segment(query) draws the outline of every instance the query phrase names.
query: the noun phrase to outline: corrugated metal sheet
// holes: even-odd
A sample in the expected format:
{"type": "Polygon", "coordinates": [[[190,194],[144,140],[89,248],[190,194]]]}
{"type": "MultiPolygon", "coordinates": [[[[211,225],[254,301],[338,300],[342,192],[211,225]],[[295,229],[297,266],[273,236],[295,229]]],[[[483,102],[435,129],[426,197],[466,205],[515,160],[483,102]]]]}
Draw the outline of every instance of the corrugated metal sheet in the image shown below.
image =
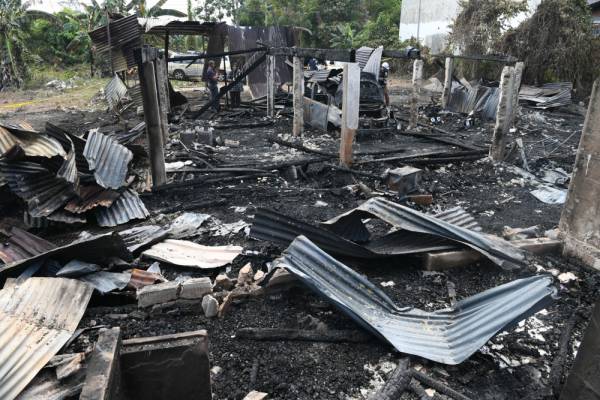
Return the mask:
{"type": "Polygon", "coordinates": [[[34,217],[47,217],[62,207],[75,195],[74,186],[69,182],[51,173],[43,167],[38,164],[26,161],[14,162],[0,162],[0,174],[7,182],[12,192],[26,202],[30,214],[34,217]]]}
{"type": "Polygon", "coordinates": [[[7,264],[29,258],[56,248],[56,245],[17,227],[12,227],[10,231],[10,235],[6,243],[0,243],[0,260],[7,264]]]}
{"type": "Polygon", "coordinates": [[[375,49],[368,47],[364,46],[356,50],[355,57],[355,61],[358,63],[361,70],[366,66],[369,59],[374,50],[375,49]]]}
{"type": "Polygon", "coordinates": [[[302,222],[278,213],[268,210],[260,209],[256,212],[254,222],[250,231],[250,236],[257,239],[271,241],[287,247],[295,238],[301,235],[307,237],[323,249],[331,254],[341,256],[367,259],[397,255],[417,254],[432,251],[458,248],[455,243],[429,235],[403,231],[394,232],[369,243],[364,247],[345,239],[337,234],[302,222]]]}
{"type": "Polygon", "coordinates": [[[226,246],[204,246],[190,241],[169,239],[157,244],[142,253],[145,257],[169,263],[174,265],[186,267],[191,267],[203,269],[212,269],[221,267],[232,262],[243,251],[242,247],[230,245],[226,246]]]}
{"type": "MultiPolygon", "coordinates": [[[[142,43],[141,40],[142,30],[135,14],[127,17],[111,21],[109,25],[111,42],[113,65],[113,71],[118,72],[136,66],[133,49],[141,47],[142,43]]],[[[109,45],[108,40],[108,30],[106,25],[88,33],[96,48],[97,53],[101,54],[108,58],[109,45]]]]}
{"type": "Polygon", "coordinates": [[[75,152],[77,170],[81,173],[90,173],[88,162],[83,155],[86,141],[82,138],[71,133],[62,128],[48,122],[45,123],[45,133],[49,136],[60,142],[64,149],[68,150],[73,148],[69,146],[74,146],[75,152]]]}
{"type": "Polygon", "coordinates": [[[79,187],[75,197],[69,201],[65,207],[65,210],[72,213],[79,214],[84,213],[99,206],[106,207],[110,207],[120,196],[119,192],[109,189],[105,189],[96,185],[91,186],[81,186],[79,187]]]}
{"type": "Polygon", "coordinates": [[[126,189],[120,196],[109,208],[96,208],[95,213],[99,225],[105,227],[112,227],[129,222],[130,220],[137,219],[144,219],[148,217],[149,213],[144,204],[136,192],[131,189],[126,189]]]}
{"type": "Polygon", "coordinates": [[[96,131],[92,131],[89,136],[83,153],[88,162],[90,169],[94,171],[94,175],[98,184],[105,188],[118,189],[124,185],[127,177],[128,165],[132,159],[133,155],[130,150],[118,143],[113,139],[103,134],[96,131]]]}
{"type": "Polygon", "coordinates": [[[27,385],[53,356],[61,349],[75,331],[87,307],[93,290],[89,285],[75,280],[59,278],[29,278],[19,285],[0,291],[0,399],[13,400],[27,385]]]}
{"type": "Polygon", "coordinates": [[[552,285],[552,277],[538,276],[517,280],[491,289],[461,301],[451,308],[430,312],[408,307],[397,306],[382,290],[362,276],[325,253],[305,237],[298,237],[275,263],[275,267],[283,267],[295,275],[312,289],[329,300],[338,308],[376,336],[387,341],[400,352],[420,356],[437,362],[454,365],[463,362],[479,349],[493,336],[551,304],[558,291],[552,285]]]}
{"type": "Polygon", "coordinates": [[[498,87],[489,87],[481,85],[476,85],[470,88],[468,88],[457,82],[453,82],[451,95],[448,105],[448,109],[455,112],[466,114],[473,112],[480,112],[483,117],[487,119],[492,120],[496,118],[497,108],[499,100],[500,91],[498,87]]]}
{"type": "Polygon", "coordinates": [[[94,263],[103,264],[113,257],[119,258],[125,261],[132,261],[132,255],[127,249],[123,240],[117,233],[113,233],[98,236],[94,236],[43,252],[25,259],[14,262],[0,267],[0,276],[18,276],[25,269],[32,264],[40,260],[50,259],[66,263],[74,259],[94,263]]]}
{"type": "Polygon", "coordinates": [[[119,234],[123,239],[129,251],[135,254],[140,250],[163,240],[169,235],[169,232],[161,227],[156,225],[146,225],[133,228],[119,232],[119,234]]]}
{"type": "Polygon", "coordinates": [[[84,275],[77,278],[77,279],[90,285],[100,293],[105,294],[117,290],[121,290],[127,287],[130,280],[131,274],[127,272],[117,272],[100,271],[93,273],[84,275]]]}
{"type": "Polygon", "coordinates": [[[117,109],[120,104],[123,97],[127,95],[127,88],[119,76],[115,74],[111,80],[106,86],[104,90],[105,92],[105,97],[111,109],[117,109]]]}
{"type": "Polygon", "coordinates": [[[164,282],[167,280],[159,274],[138,269],[133,269],[131,273],[131,277],[128,286],[136,290],[146,286],[154,284],[158,282],[164,282]]]}
{"type": "Polygon", "coordinates": [[[561,82],[559,83],[550,83],[542,85],[542,87],[537,87],[522,85],[519,95],[519,100],[527,101],[534,103],[534,107],[537,108],[544,109],[569,105],[572,101],[571,94],[574,85],[570,82],[561,82]]]}
{"type": "Polygon", "coordinates": [[[27,156],[53,157],[55,156],[66,157],[66,152],[58,141],[41,133],[24,130],[23,128],[11,125],[4,124],[0,126],[0,155],[4,154],[15,145],[19,145],[24,151],[27,156]]]}
{"type": "Polygon", "coordinates": [[[65,159],[57,172],[57,177],[61,178],[68,182],[74,184],[76,188],[79,183],[79,174],[77,169],[76,158],[76,154],[74,146],[71,139],[67,138],[70,143],[70,148],[65,159]]]}
{"type": "Polygon", "coordinates": [[[371,54],[366,64],[363,69],[363,72],[369,73],[373,75],[377,81],[378,80],[381,67],[381,61],[383,50],[383,46],[380,46],[374,50],[371,54]]]}
{"type": "Polygon", "coordinates": [[[507,241],[478,233],[472,230],[451,224],[445,221],[398,204],[379,198],[374,198],[367,201],[357,208],[324,223],[335,231],[338,223],[345,228],[350,225],[362,224],[362,219],[373,217],[378,218],[398,229],[441,237],[461,243],[479,252],[501,267],[507,269],[518,268],[525,264],[526,252],[507,241]]]}

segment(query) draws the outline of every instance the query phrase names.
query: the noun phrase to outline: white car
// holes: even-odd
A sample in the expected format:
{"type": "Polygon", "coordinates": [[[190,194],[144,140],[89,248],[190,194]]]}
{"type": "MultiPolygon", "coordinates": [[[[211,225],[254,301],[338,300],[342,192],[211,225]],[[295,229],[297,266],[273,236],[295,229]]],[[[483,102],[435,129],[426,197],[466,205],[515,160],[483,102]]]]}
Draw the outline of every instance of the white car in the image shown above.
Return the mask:
{"type": "Polygon", "coordinates": [[[172,61],[168,63],[168,72],[170,76],[177,80],[183,80],[191,78],[201,79],[204,67],[204,63],[202,59],[192,61],[172,61]]]}

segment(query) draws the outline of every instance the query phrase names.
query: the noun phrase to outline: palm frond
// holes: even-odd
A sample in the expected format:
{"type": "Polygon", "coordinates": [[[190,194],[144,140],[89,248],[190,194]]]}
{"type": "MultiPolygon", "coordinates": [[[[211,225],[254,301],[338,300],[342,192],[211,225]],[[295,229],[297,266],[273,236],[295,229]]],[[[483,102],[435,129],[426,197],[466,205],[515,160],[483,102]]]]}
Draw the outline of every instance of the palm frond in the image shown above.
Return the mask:
{"type": "Polygon", "coordinates": [[[148,15],[152,17],[163,16],[168,16],[183,17],[187,17],[187,14],[177,10],[171,9],[160,9],[155,12],[148,15]]]}

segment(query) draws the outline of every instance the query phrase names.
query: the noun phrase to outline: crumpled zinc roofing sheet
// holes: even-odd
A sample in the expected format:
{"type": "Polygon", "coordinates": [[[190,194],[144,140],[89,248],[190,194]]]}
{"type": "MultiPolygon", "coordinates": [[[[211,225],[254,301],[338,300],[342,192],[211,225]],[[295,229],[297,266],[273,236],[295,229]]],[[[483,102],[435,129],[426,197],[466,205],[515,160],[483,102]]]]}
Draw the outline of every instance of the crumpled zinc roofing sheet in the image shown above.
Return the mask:
{"type": "Polygon", "coordinates": [[[69,244],[46,251],[25,259],[10,263],[0,267],[0,276],[17,276],[26,268],[32,264],[40,260],[51,259],[65,263],[75,259],[88,262],[101,264],[113,257],[119,258],[125,261],[132,261],[132,255],[127,249],[123,240],[117,233],[94,236],[76,241],[69,244]]]}
{"type": "Polygon", "coordinates": [[[354,271],[325,253],[305,237],[298,237],[275,263],[274,267],[283,267],[295,275],[312,289],[326,298],[366,329],[393,345],[400,352],[420,356],[437,362],[454,365],[462,362],[483,346],[490,338],[549,305],[556,296],[557,290],[552,285],[552,277],[537,276],[513,281],[460,301],[454,307],[432,312],[428,312],[410,307],[399,307],[379,288],[354,271]]]}
{"type": "Polygon", "coordinates": [[[111,109],[116,109],[120,103],[122,98],[127,95],[127,88],[123,82],[116,73],[114,76],[105,87],[105,97],[111,109]]]}
{"type": "Polygon", "coordinates": [[[38,164],[26,161],[10,162],[0,162],[0,174],[7,182],[12,192],[27,203],[29,213],[34,217],[47,217],[66,204],[75,194],[74,185],[66,180],[57,176],[38,164]]]}
{"type": "Polygon", "coordinates": [[[118,189],[124,185],[127,177],[128,165],[133,157],[132,151],[121,145],[115,140],[97,131],[90,132],[85,146],[84,155],[88,162],[90,169],[94,171],[94,175],[98,184],[105,188],[118,189]]]}
{"type": "Polygon", "coordinates": [[[137,251],[150,246],[165,239],[169,236],[169,232],[161,227],[156,225],[147,225],[143,226],[140,226],[119,232],[119,234],[123,239],[129,251],[135,254],[137,251]]]}
{"type": "Polygon", "coordinates": [[[57,247],[56,245],[17,227],[11,227],[10,235],[6,243],[0,243],[0,260],[7,264],[32,257],[39,254],[49,251],[57,247]]]}
{"type": "Polygon", "coordinates": [[[143,256],[176,265],[186,267],[193,267],[203,269],[209,269],[218,268],[230,263],[242,252],[243,248],[239,246],[228,245],[226,246],[204,246],[190,241],[169,239],[157,244],[142,253],[143,256]]]}
{"type": "Polygon", "coordinates": [[[76,329],[86,309],[93,290],[91,286],[76,280],[57,278],[29,278],[21,284],[0,291],[0,399],[13,400],[69,339],[76,329]]]}
{"type": "Polygon", "coordinates": [[[482,116],[490,120],[495,120],[500,96],[500,91],[498,87],[490,87],[482,85],[476,85],[471,88],[468,88],[457,82],[452,82],[452,90],[448,106],[449,110],[465,114],[469,114],[473,111],[477,112],[481,112],[482,116]]]}
{"type": "Polygon", "coordinates": [[[109,189],[105,189],[96,185],[92,185],[90,186],[79,186],[75,197],[69,201],[65,207],[65,210],[72,213],[79,214],[84,213],[99,206],[106,207],[110,207],[120,196],[119,192],[109,189]]]}
{"type": "Polygon", "coordinates": [[[66,153],[61,144],[56,140],[41,133],[26,130],[21,127],[5,124],[0,126],[0,155],[4,154],[15,145],[19,145],[24,151],[27,156],[53,157],[58,156],[65,157],[66,153]]]}
{"type": "Polygon", "coordinates": [[[103,227],[113,227],[130,221],[134,219],[144,219],[148,217],[149,213],[144,204],[136,192],[131,189],[126,189],[121,195],[109,208],[99,207],[95,209],[95,214],[99,225],[103,227]]]}
{"type": "Polygon", "coordinates": [[[334,231],[337,224],[344,226],[362,224],[362,219],[373,217],[378,218],[398,229],[428,234],[459,242],[479,252],[501,267],[507,269],[514,269],[522,266],[526,260],[526,252],[507,241],[483,234],[451,224],[441,219],[417,211],[381,198],[374,198],[367,201],[355,209],[343,214],[324,223],[331,226],[334,231]]]}
{"type": "Polygon", "coordinates": [[[449,241],[427,235],[404,231],[395,232],[373,241],[366,245],[362,246],[344,238],[337,234],[302,222],[270,210],[260,209],[255,213],[254,222],[250,231],[250,236],[256,239],[271,241],[287,247],[297,236],[303,235],[307,237],[329,253],[341,256],[367,259],[395,255],[417,254],[432,251],[455,249],[457,245],[449,241]]]}

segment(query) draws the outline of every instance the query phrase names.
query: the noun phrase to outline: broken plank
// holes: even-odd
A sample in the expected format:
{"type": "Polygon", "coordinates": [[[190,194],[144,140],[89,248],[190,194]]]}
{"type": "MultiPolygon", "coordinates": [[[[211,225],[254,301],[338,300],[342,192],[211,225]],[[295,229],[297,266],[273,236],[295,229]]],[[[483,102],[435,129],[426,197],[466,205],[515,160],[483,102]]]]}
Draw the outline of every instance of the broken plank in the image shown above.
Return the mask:
{"type": "Polygon", "coordinates": [[[411,371],[409,368],[409,358],[405,358],[400,360],[399,364],[383,387],[369,399],[374,400],[394,400],[400,398],[400,397],[408,387],[412,379],[411,371]]]}
{"type": "Polygon", "coordinates": [[[412,369],[412,376],[417,380],[426,386],[436,390],[440,393],[444,394],[455,400],[470,400],[470,398],[440,382],[437,380],[427,375],[422,372],[412,369]]]}
{"type": "MultiPolygon", "coordinates": [[[[460,250],[426,253],[423,258],[422,268],[426,270],[440,270],[463,266],[483,260],[482,256],[474,250],[466,249],[460,250]]],[[[512,241],[510,243],[520,248],[539,255],[543,254],[558,253],[562,251],[562,242],[559,240],[555,240],[547,238],[535,238],[533,239],[528,239],[512,241]]]]}
{"type": "Polygon", "coordinates": [[[80,397],[81,400],[107,400],[116,397],[120,379],[119,362],[121,343],[121,337],[120,328],[116,327],[111,329],[101,330],[89,363],[85,382],[80,397]]]}
{"type": "Polygon", "coordinates": [[[355,330],[311,330],[291,329],[269,328],[241,328],[236,332],[236,337],[242,339],[273,341],[287,340],[302,341],[325,342],[344,342],[361,343],[371,341],[371,336],[361,331],[355,330]]]}

